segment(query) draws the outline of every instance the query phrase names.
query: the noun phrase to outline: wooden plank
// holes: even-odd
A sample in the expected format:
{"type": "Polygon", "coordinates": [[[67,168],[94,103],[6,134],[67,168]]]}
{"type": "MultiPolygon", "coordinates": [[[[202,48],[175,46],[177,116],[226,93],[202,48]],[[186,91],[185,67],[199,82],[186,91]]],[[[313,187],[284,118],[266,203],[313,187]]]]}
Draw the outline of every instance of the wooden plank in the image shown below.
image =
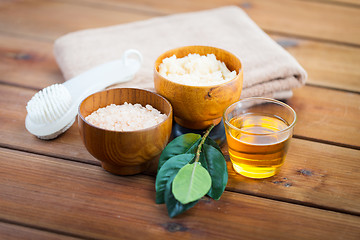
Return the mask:
{"type": "MultiPolygon", "coordinates": [[[[359,192],[355,178],[358,174],[359,170],[356,164],[358,157],[358,151],[346,148],[332,146],[308,141],[293,139],[287,161],[281,173],[277,177],[263,181],[261,185],[255,185],[256,181],[246,181],[240,176],[235,174],[230,164],[228,169],[230,174],[229,187],[235,191],[250,193],[255,195],[266,196],[276,199],[285,199],[308,205],[321,205],[326,208],[335,209],[339,211],[360,213],[359,192]],[[312,175],[307,177],[302,175],[303,170],[310,171],[312,175]],[[289,183],[293,185],[289,188],[283,185],[289,183]],[[310,193],[304,199],[304,194],[310,193]],[[273,183],[277,181],[282,184],[273,183]]],[[[81,141],[76,123],[64,134],[57,139],[52,141],[39,140],[26,131],[24,124],[26,99],[30,98],[34,91],[24,89],[20,90],[15,87],[6,86],[0,89],[0,106],[4,114],[0,115],[0,133],[0,145],[8,147],[41,154],[69,159],[94,165],[99,165],[99,162],[88,153],[81,141]]],[[[316,133],[316,138],[326,137],[331,138],[338,136],[337,143],[347,139],[337,131],[332,131],[333,123],[341,120],[348,124],[347,129],[354,132],[348,134],[355,139],[359,139],[359,131],[354,131],[351,126],[358,123],[352,121],[360,115],[359,109],[356,116],[351,115],[335,114],[333,109],[342,108],[334,103],[329,103],[331,109],[314,114],[314,109],[320,109],[322,102],[317,102],[309,97],[305,98],[300,102],[306,106],[293,104],[298,113],[299,119],[296,128],[296,134],[301,134],[308,130],[311,134],[316,133]],[[317,119],[325,116],[330,120],[330,124],[316,124],[317,119]],[[310,115],[314,119],[308,118],[310,115]]],[[[347,93],[326,90],[334,93],[333,97],[344,100],[343,104],[348,104],[349,110],[352,105],[346,98],[347,93]]],[[[309,90],[309,96],[314,96],[317,88],[311,87],[304,87],[309,90]]],[[[148,173],[154,174],[154,166],[148,173]]],[[[320,96],[326,94],[319,91],[320,96]]]]}
{"type": "MultiPolygon", "coordinates": [[[[358,45],[360,44],[360,31],[359,27],[360,19],[360,9],[336,4],[325,4],[319,1],[283,0],[272,1],[264,0],[225,0],[221,1],[215,0],[206,0],[194,1],[190,0],[176,1],[159,1],[137,0],[126,0],[121,2],[113,0],[106,0],[102,3],[107,6],[128,7],[143,11],[147,10],[170,14],[174,13],[183,12],[195,11],[213,8],[230,5],[236,5],[242,7],[257,24],[267,32],[280,33],[297,36],[306,37],[358,45]]],[[[80,0],[83,4],[97,2],[94,0],[80,0]]]]}
{"type": "Polygon", "coordinates": [[[8,84],[32,88],[41,89],[55,83],[62,83],[64,80],[54,58],[53,51],[53,43],[51,42],[28,39],[12,36],[0,35],[0,81],[8,84]]]}
{"type": "Polygon", "coordinates": [[[360,215],[360,184],[357,180],[360,173],[360,167],[358,163],[359,157],[359,150],[355,150],[346,148],[317,143],[294,138],[291,143],[286,159],[285,163],[282,167],[280,173],[271,178],[262,180],[249,179],[235,173],[230,162],[228,162],[229,178],[227,189],[228,190],[276,199],[280,199],[291,202],[295,202],[310,206],[322,207],[328,209],[360,215]]]}
{"type": "Polygon", "coordinates": [[[1,14],[0,15],[0,32],[6,33],[17,34],[28,37],[53,40],[69,32],[90,28],[95,28],[146,19],[153,16],[142,12],[134,12],[128,9],[106,8],[105,9],[98,5],[88,5],[71,4],[66,2],[60,1],[32,0],[34,1],[6,1],[0,3],[1,14]]]}
{"type": "Polygon", "coordinates": [[[347,5],[351,7],[352,6],[359,6],[360,4],[360,2],[357,0],[325,0],[327,1],[319,0],[304,0],[307,1],[311,1],[326,2],[324,3],[329,2],[335,4],[343,4],[347,5]]]}
{"type": "Polygon", "coordinates": [[[291,54],[292,54],[308,73],[308,78],[307,83],[314,85],[329,87],[346,90],[360,92],[360,48],[327,43],[315,41],[284,37],[277,35],[270,35],[273,39],[286,49],[291,54]]]}
{"type": "Polygon", "coordinates": [[[71,237],[55,233],[39,230],[32,228],[16,225],[0,222],[0,238],[5,240],[16,240],[23,239],[21,240],[34,239],[39,240],[43,239],[50,240],[73,240],[78,239],[80,238],[71,237]]]}
{"type": "Polygon", "coordinates": [[[298,136],[328,141],[335,143],[343,144],[359,148],[360,144],[360,110],[359,106],[360,102],[360,95],[355,93],[351,93],[315,87],[309,86],[305,86],[294,91],[294,96],[287,101],[288,104],[293,107],[297,114],[297,122],[293,133],[298,136]]]}
{"type": "Polygon", "coordinates": [[[360,9],[331,4],[324,4],[320,2],[282,0],[276,1],[256,0],[245,1],[246,11],[249,15],[260,27],[269,32],[279,32],[292,35],[345,43],[360,45],[360,31],[359,27],[360,19],[360,9]]]}
{"type": "Polygon", "coordinates": [[[53,40],[65,33],[77,30],[111,25],[150,18],[151,16],[207,9],[234,4],[243,7],[252,19],[265,31],[312,38],[358,45],[360,44],[360,31],[358,27],[360,20],[360,9],[333,4],[324,4],[320,2],[280,0],[275,1],[257,0],[240,1],[236,0],[226,0],[222,1],[212,0],[195,1],[190,0],[182,1],[160,1],[132,0],[120,1],[108,0],[104,3],[92,0],[74,2],[54,1],[40,1],[34,1],[3,3],[0,19],[0,27],[1,31],[49,39],[53,40]],[[46,13],[46,21],[44,21],[44,13],[46,13]]]}
{"type": "Polygon", "coordinates": [[[215,201],[205,198],[192,209],[179,217],[170,220],[166,213],[165,206],[155,204],[154,178],[139,175],[131,177],[123,177],[112,175],[95,166],[38,156],[10,150],[0,149],[0,162],[2,167],[0,173],[0,217],[9,221],[14,221],[26,224],[34,223],[39,227],[55,230],[89,238],[114,239],[136,239],[140,238],[155,239],[171,238],[176,239],[190,238],[203,239],[224,239],[237,238],[240,232],[242,238],[258,239],[326,239],[331,236],[335,239],[356,239],[360,236],[359,217],[261,198],[229,192],[225,192],[220,201],[215,201]]]}

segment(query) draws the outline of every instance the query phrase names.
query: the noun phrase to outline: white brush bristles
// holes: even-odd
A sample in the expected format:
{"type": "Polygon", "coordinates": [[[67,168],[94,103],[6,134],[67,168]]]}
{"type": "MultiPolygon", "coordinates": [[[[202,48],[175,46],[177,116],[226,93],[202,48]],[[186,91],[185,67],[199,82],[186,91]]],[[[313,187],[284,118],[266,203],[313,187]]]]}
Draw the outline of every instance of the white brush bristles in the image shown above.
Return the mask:
{"type": "Polygon", "coordinates": [[[55,84],[45,88],[34,95],[28,103],[26,107],[28,114],[29,118],[35,123],[40,124],[44,124],[53,122],[61,118],[69,109],[71,105],[71,100],[72,102],[71,96],[68,90],[61,84],[55,84]]]}

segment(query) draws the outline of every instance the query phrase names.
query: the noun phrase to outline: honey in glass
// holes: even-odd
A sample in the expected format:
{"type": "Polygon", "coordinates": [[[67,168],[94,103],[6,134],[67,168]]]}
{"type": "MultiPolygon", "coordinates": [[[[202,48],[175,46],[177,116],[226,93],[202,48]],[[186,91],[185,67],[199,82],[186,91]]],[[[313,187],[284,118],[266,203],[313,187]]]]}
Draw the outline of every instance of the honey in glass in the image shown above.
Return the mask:
{"type": "MultiPolygon", "coordinates": [[[[292,136],[293,125],[295,117],[291,118],[289,113],[285,114],[283,110],[280,111],[279,105],[273,106],[272,103],[255,106],[253,105],[245,110],[239,111],[239,107],[225,111],[225,121],[226,135],[229,151],[230,158],[232,162],[234,170],[241,175],[252,178],[266,178],[275,175],[283,164],[289,145],[290,140],[292,136]],[[282,115],[292,121],[289,122],[279,116],[282,115]],[[271,114],[272,111],[276,114],[271,114]]],[[[244,103],[240,107],[244,108],[244,103]]]]}

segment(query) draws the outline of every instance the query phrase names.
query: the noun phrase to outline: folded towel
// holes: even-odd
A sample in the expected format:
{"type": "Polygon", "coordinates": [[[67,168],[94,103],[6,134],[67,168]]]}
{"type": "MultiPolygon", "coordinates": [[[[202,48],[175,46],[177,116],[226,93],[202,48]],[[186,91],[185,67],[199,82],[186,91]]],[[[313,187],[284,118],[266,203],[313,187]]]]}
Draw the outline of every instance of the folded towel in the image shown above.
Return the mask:
{"type": "Polygon", "coordinates": [[[54,54],[60,68],[66,80],[102,63],[119,58],[126,49],[133,48],[139,50],[144,56],[143,66],[133,81],[120,85],[124,87],[133,87],[153,89],[153,66],[156,59],[161,53],[173,48],[189,45],[207,45],[222,48],[236,54],[243,62],[244,76],[243,90],[241,97],[264,96],[279,98],[287,98],[291,96],[291,89],[301,86],[305,82],[307,75],[305,71],[292,56],[260,29],[247,15],[243,10],[234,5],[215,9],[189,13],[185,13],[153,18],[148,20],[95,29],[90,29],[67,34],[56,40],[54,46],[54,54]]]}

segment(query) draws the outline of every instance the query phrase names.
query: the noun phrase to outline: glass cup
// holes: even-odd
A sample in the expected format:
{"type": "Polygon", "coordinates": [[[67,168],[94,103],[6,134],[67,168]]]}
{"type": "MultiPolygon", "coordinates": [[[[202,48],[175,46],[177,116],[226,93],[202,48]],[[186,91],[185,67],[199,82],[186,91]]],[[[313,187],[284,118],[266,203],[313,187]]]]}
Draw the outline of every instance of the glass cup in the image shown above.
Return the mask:
{"type": "Polygon", "coordinates": [[[230,158],[233,165],[234,170],[238,173],[244,176],[257,179],[270,177],[274,175],[278,172],[283,164],[289,145],[296,119],[296,113],[291,107],[284,103],[273,99],[258,97],[253,97],[241,100],[229,106],[225,111],[223,116],[230,158]]]}

